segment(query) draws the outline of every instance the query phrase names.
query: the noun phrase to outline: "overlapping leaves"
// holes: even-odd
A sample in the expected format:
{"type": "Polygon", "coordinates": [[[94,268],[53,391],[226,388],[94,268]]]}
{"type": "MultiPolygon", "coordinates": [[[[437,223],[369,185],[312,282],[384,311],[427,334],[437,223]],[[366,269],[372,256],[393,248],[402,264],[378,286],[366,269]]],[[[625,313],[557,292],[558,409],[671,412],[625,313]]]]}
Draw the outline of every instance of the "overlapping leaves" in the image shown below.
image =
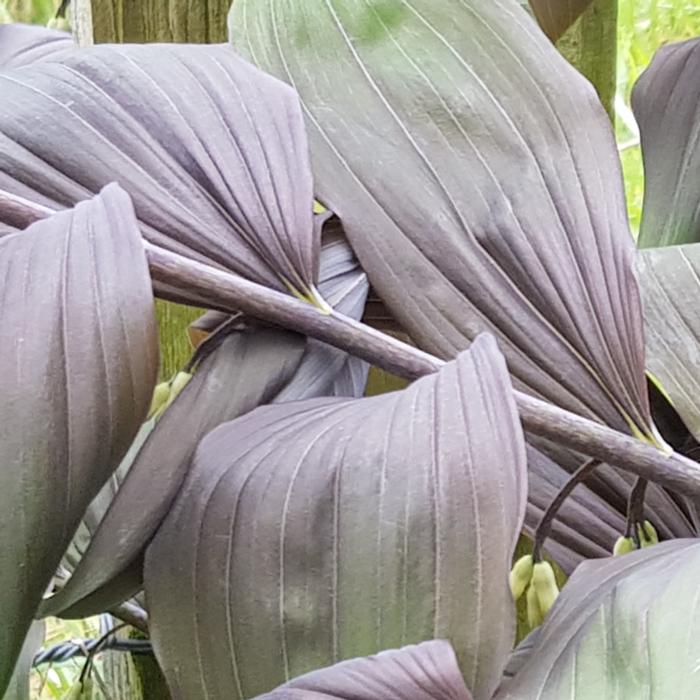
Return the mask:
{"type": "Polygon", "coordinates": [[[618,158],[609,122],[590,85],[566,62],[514,0],[470,0],[382,2],[328,0],[313,2],[236,0],[229,20],[234,47],[297,88],[305,110],[319,197],[338,213],[372,285],[421,348],[452,357],[484,329],[495,332],[517,383],[555,403],[618,428],[651,434],[645,383],[641,312],[633,268],[634,248],[628,229],[618,158]]]}
{"type": "Polygon", "coordinates": [[[92,200],[0,240],[0,321],[5,340],[0,346],[0,394],[6,409],[0,428],[0,604],[4,618],[0,631],[0,696],[5,687],[37,606],[85,509],[126,452],[148,410],[157,369],[157,342],[150,280],[136,219],[128,197],[114,185],[92,200]]]}
{"type": "MultiPolygon", "coordinates": [[[[296,94],[288,87],[243,61],[228,46],[102,46],[69,53],[60,62],[50,61],[0,74],[0,188],[54,208],[68,207],[113,181],[118,181],[132,196],[145,238],[163,247],[229,270],[266,285],[315,300],[320,242],[312,224],[313,193],[304,126],[296,94]]],[[[187,289],[170,292],[186,302],[187,289]]]]}
{"type": "MultiPolygon", "coordinates": [[[[244,322],[241,329],[232,331],[197,369],[193,378],[151,431],[146,428],[143,446],[135,445],[124,466],[122,481],[116,493],[101,495],[110,502],[107,508],[95,502],[89,516],[99,516],[99,522],[87,522],[71,550],[73,575],[59,593],[44,602],[40,613],[80,617],[98,613],[105,607],[119,602],[140,587],[143,551],[170,507],[184,478],[194,450],[201,439],[220,424],[243,415],[260,405],[327,395],[362,396],[367,373],[366,363],[324,344],[286,331],[260,327],[253,323],[246,330],[244,322]]],[[[317,221],[319,228],[325,224],[319,288],[330,304],[350,317],[361,318],[368,287],[367,280],[343,237],[337,221],[322,215],[317,221]]],[[[226,320],[220,317],[217,326],[226,320]]]]}
{"type": "Polygon", "coordinates": [[[300,674],[345,659],[436,637],[451,640],[469,687],[477,699],[490,697],[513,637],[514,613],[506,580],[525,505],[525,458],[520,426],[503,360],[492,338],[485,337],[435,375],[421,379],[402,392],[357,400],[322,399],[261,408],[212,432],[200,445],[179,498],[146,554],[146,588],[157,655],[176,696],[194,697],[203,692],[211,698],[250,697],[300,674]]]}

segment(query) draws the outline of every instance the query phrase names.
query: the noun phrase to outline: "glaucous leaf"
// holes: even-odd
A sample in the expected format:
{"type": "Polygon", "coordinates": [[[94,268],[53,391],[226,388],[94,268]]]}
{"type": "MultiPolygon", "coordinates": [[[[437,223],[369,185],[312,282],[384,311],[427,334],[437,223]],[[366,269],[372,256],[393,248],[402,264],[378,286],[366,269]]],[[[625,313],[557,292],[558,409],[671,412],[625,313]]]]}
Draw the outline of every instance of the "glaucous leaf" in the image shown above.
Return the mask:
{"type": "Polygon", "coordinates": [[[0,322],[5,340],[0,345],[0,394],[4,411],[0,427],[0,603],[4,621],[0,629],[0,695],[5,688],[32,618],[85,509],[123,457],[148,411],[158,366],[157,336],[150,279],[136,219],[128,196],[114,184],[93,199],[36,224],[21,233],[0,238],[0,322]]]}
{"type": "MultiPolygon", "coordinates": [[[[98,46],[70,54],[60,61],[0,74],[0,188],[54,208],[69,206],[116,180],[131,194],[146,239],[162,247],[233,272],[259,283],[312,298],[317,280],[319,241],[312,222],[313,196],[306,137],[300,106],[293,90],[240,59],[228,46],[152,45],[98,46]]],[[[179,290],[181,301],[188,290],[179,290]]]]}
{"type": "Polygon", "coordinates": [[[687,41],[663,46],[657,53],[634,87],[632,95],[632,107],[640,129],[645,178],[643,213],[638,241],[641,248],[692,243],[700,241],[700,38],[687,41]]]}
{"type": "Polygon", "coordinates": [[[661,385],[672,401],[674,407],[696,439],[700,439],[700,318],[697,313],[700,306],[700,243],[664,248],[651,248],[640,252],[638,265],[640,282],[643,294],[646,335],[647,366],[652,375],[661,385]]]}
{"type": "MultiPolygon", "coordinates": [[[[71,560],[66,568],[74,574],[61,592],[44,602],[41,613],[84,618],[120,601],[140,587],[143,551],[170,507],[184,478],[196,446],[205,435],[220,424],[242,415],[262,404],[283,402],[328,395],[359,396],[363,395],[367,374],[367,364],[320,342],[277,329],[254,327],[234,332],[198,367],[193,378],[150,434],[149,423],[141,431],[143,447],[136,440],[119,471],[125,473],[116,493],[103,492],[92,504],[88,516],[93,522],[84,522],[68,553],[71,560]]],[[[319,291],[332,306],[348,316],[361,318],[368,289],[366,277],[343,236],[337,220],[326,221],[324,217],[316,223],[325,226],[321,253],[319,291]]],[[[214,331],[230,317],[209,312],[214,331]]]]}
{"type": "Polygon", "coordinates": [[[49,60],[59,60],[75,49],[75,45],[71,35],[65,32],[32,25],[20,24],[0,24],[0,71],[6,71],[27,66],[49,60]]]}
{"type": "Polygon", "coordinates": [[[635,250],[628,225],[619,160],[610,123],[591,85],[572,68],[514,0],[408,0],[404,1],[328,0],[317,2],[235,0],[230,17],[232,44],[264,69],[291,83],[301,96],[309,132],[317,197],[339,216],[372,286],[419,347],[444,357],[453,357],[484,330],[495,333],[518,385],[561,406],[625,431],[652,435],[645,381],[641,307],[633,266],[635,250]]]}
{"type": "Polygon", "coordinates": [[[552,41],[557,41],[576,21],[591,4],[593,0],[529,0],[532,11],[543,30],[552,41]]]}
{"type": "Polygon", "coordinates": [[[582,564],[569,580],[524,658],[518,660],[519,671],[511,678],[506,678],[494,700],[520,700],[534,698],[541,700],[599,700],[603,698],[668,698],[690,700],[697,697],[697,666],[700,655],[700,609],[698,605],[697,583],[700,572],[700,543],[696,540],[675,540],[628,554],[582,564]]]}
{"type": "Polygon", "coordinates": [[[257,699],[262,700],[373,700],[473,700],[465,685],[453,649],[447,641],[437,640],[395,650],[382,652],[372,657],[355,659],[304,675],[257,699]]]}
{"type": "Polygon", "coordinates": [[[200,444],[178,500],[146,553],[145,580],[153,643],[175,697],[243,698],[267,691],[296,676],[343,660],[434,638],[446,638],[453,644],[466,680],[476,699],[490,698],[512,644],[515,619],[507,578],[525,507],[526,483],[524,443],[506,367],[492,337],[483,336],[467,351],[433,375],[422,378],[403,391],[359,400],[321,399],[264,407],[215,430],[200,444]]]}

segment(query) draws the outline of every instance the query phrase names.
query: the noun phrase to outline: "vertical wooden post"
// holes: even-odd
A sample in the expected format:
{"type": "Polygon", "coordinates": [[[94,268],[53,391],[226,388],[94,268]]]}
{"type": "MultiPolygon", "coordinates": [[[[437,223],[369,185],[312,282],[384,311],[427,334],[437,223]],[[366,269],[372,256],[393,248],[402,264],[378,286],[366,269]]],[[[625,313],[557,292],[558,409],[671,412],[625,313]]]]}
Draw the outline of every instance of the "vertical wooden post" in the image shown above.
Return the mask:
{"type": "Polygon", "coordinates": [[[617,34],[618,0],[594,0],[592,4],[559,41],[557,45],[560,50],[575,67],[590,80],[595,87],[606,110],[614,124],[614,103],[617,86],[617,34]]]}

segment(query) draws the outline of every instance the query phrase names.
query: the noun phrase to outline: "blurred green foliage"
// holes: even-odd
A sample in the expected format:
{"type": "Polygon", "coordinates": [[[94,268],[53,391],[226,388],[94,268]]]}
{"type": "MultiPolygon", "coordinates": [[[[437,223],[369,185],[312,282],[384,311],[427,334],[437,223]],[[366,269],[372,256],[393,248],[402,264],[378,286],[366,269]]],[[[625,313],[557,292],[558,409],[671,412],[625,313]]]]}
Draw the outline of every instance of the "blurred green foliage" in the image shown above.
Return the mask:
{"type": "Polygon", "coordinates": [[[634,232],[638,232],[641,215],[644,187],[643,170],[637,132],[630,110],[630,97],[633,86],[640,74],[650,62],[657,49],[663,44],[700,36],[700,2],[696,0],[619,0],[619,13],[618,90],[616,104],[616,123],[618,140],[620,144],[631,224],[634,232]]]}
{"type": "Polygon", "coordinates": [[[5,15],[7,21],[12,21],[39,24],[47,24],[51,18],[53,18],[60,3],[60,0],[0,0],[0,19],[5,15]]]}

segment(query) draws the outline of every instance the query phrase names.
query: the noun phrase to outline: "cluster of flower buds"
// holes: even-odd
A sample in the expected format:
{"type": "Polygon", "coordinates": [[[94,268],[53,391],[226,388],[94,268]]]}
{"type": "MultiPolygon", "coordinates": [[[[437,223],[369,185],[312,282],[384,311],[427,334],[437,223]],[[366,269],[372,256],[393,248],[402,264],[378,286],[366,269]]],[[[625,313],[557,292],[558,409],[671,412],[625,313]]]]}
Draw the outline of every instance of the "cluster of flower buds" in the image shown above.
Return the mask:
{"type": "Polygon", "coordinates": [[[511,571],[509,581],[512,594],[515,601],[519,600],[526,593],[528,625],[533,629],[540,625],[553,605],[559,593],[554,571],[550,563],[545,561],[534,562],[532,555],[527,555],[522,557],[516,562],[511,571]]]}
{"type": "MultiPolygon", "coordinates": [[[[640,548],[646,548],[659,543],[659,539],[657,531],[649,521],[645,521],[642,525],[637,525],[637,534],[640,548]]],[[[637,544],[633,537],[619,537],[615,544],[613,551],[613,556],[618,556],[637,550],[637,544]]]]}
{"type": "Polygon", "coordinates": [[[149,419],[153,418],[158,419],[173,402],[184,388],[192,377],[192,375],[186,372],[179,372],[169,381],[158,384],[155,388],[151,405],[148,416],[149,419]]]}

